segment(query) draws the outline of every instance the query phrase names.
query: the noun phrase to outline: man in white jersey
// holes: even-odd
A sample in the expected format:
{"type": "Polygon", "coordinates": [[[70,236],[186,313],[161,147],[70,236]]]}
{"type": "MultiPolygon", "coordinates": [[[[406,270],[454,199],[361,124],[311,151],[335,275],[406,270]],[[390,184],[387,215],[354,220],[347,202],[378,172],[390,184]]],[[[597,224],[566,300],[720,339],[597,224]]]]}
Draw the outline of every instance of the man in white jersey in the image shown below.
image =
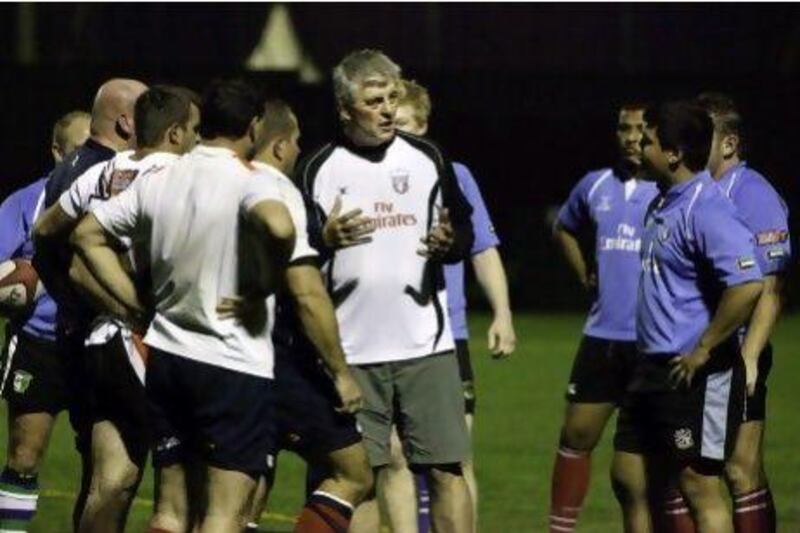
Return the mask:
{"type": "Polygon", "coordinates": [[[382,53],[366,49],[347,55],[333,71],[334,88],[343,135],[310,155],[301,166],[296,177],[309,209],[310,239],[326,261],[325,270],[341,330],[343,347],[364,395],[366,408],[358,413],[370,459],[379,481],[390,459],[391,424],[397,423],[411,469],[427,477],[433,493],[432,518],[438,533],[472,531],[471,503],[460,465],[469,455],[469,439],[464,418],[464,402],[448,315],[442,263],[458,262],[468,256],[473,239],[469,206],[459,188],[451,166],[438,147],[428,140],[396,132],[394,119],[399,97],[400,68],[382,53]]]}
{"type": "Polygon", "coordinates": [[[144,309],[133,282],[113,250],[113,241],[126,237],[148,250],[154,315],[143,341],[150,348],[146,388],[154,451],[158,496],[150,532],[176,532],[192,529],[203,533],[239,531],[244,528],[247,503],[258,477],[266,471],[270,459],[273,352],[271,338],[275,299],[269,295],[294,247],[294,227],[274,182],[255,179],[252,167],[244,159],[252,149],[261,110],[260,98],[248,84],[240,81],[217,81],[208,86],[202,102],[201,144],[163,172],[137,179],[125,192],[94,208],[75,230],[73,239],[79,254],[101,285],[134,314],[144,309]],[[262,299],[246,322],[221,319],[217,310],[220,300],[238,297],[262,299]],[[249,249],[242,248],[245,231],[261,235],[249,249]],[[257,256],[264,271],[253,277],[249,263],[257,256]]]}
{"type": "MultiPolygon", "coordinates": [[[[129,507],[141,479],[149,445],[144,384],[145,352],[131,322],[136,319],[117,301],[99,286],[80,260],[74,256],[70,275],[77,287],[98,312],[85,341],[82,382],[91,428],[91,482],[86,504],[79,519],[79,531],[123,531],[129,507]]],[[[93,166],[77,179],[42,216],[37,227],[43,235],[58,237],[69,233],[92,206],[104,202],[124,190],[136,179],[162,171],[196,144],[200,110],[184,88],[153,87],[138,98],[134,108],[136,150],[120,152],[110,160],[93,166]]],[[[133,273],[138,259],[128,239],[124,239],[120,248],[133,273]]],[[[146,293],[144,272],[135,273],[141,294],[146,293]]]]}
{"type": "MultiPolygon", "coordinates": [[[[318,253],[308,244],[307,217],[302,196],[287,175],[292,173],[299,151],[298,141],[300,133],[297,118],[287,104],[277,99],[265,102],[261,131],[252,163],[262,179],[276,181],[296,227],[295,249],[285,275],[285,291],[278,295],[273,341],[275,345],[276,405],[276,467],[278,451],[287,450],[295,452],[310,464],[330,467],[330,474],[309,497],[294,531],[305,533],[345,531],[354,507],[366,497],[372,486],[372,473],[354,414],[362,406],[361,392],[345,360],[334,309],[317,264],[318,253]]],[[[264,479],[255,495],[252,519],[246,531],[257,531],[258,519],[266,505],[268,484],[264,479]]]]}

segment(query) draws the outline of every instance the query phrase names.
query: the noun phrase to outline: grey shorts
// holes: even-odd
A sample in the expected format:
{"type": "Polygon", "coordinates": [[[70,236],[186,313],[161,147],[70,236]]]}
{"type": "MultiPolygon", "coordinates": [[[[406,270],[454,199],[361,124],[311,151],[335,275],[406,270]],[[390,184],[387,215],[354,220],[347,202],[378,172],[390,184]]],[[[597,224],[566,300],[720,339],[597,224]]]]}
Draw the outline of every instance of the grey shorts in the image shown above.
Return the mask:
{"type": "Polygon", "coordinates": [[[390,463],[390,437],[393,423],[397,426],[407,460],[412,465],[429,465],[462,463],[470,454],[470,441],[465,419],[465,408],[462,384],[454,351],[403,361],[353,366],[353,373],[361,388],[366,403],[358,417],[371,465],[376,468],[390,463]]]}

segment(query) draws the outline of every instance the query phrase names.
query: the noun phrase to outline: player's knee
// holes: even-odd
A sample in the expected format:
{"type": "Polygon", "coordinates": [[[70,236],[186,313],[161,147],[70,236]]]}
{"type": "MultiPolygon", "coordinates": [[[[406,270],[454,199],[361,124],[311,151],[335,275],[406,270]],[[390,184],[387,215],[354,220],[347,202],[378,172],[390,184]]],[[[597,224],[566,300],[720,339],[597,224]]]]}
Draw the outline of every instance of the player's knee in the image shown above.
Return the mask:
{"type": "Polygon", "coordinates": [[[646,502],[648,497],[647,492],[647,484],[643,476],[637,475],[622,468],[614,467],[611,472],[611,481],[612,489],[619,503],[624,506],[628,506],[637,503],[646,502]]]}
{"type": "Polygon", "coordinates": [[[729,483],[734,494],[741,494],[757,490],[762,484],[760,463],[755,460],[735,457],[725,465],[725,475],[729,483]]]}
{"type": "Polygon", "coordinates": [[[17,472],[24,475],[32,475],[37,473],[42,454],[42,450],[37,447],[33,447],[24,445],[18,445],[9,451],[7,462],[8,462],[8,467],[17,472]]]}
{"type": "Polygon", "coordinates": [[[596,446],[600,436],[596,430],[583,424],[573,423],[568,423],[563,427],[561,440],[561,444],[571,449],[579,451],[592,451],[596,446]]]}
{"type": "Polygon", "coordinates": [[[680,490],[692,508],[696,509],[706,505],[710,501],[721,497],[718,486],[718,472],[715,466],[701,463],[697,463],[690,468],[684,468],[680,475],[680,490]]]}
{"type": "Polygon", "coordinates": [[[138,483],[140,475],[139,469],[135,466],[131,464],[113,464],[105,463],[95,469],[93,476],[92,491],[98,496],[103,499],[112,498],[133,494],[138,483]]]}
{"type": "Polygon", "coordinates": [[[410,469],[416,474],[426,474],[436,487],[441,488],[446,488],[458,483],[463,482],[463,470],[460,463],[448,463],[444,464],[428,465],[421,466],[417,464],[410,469]]]}

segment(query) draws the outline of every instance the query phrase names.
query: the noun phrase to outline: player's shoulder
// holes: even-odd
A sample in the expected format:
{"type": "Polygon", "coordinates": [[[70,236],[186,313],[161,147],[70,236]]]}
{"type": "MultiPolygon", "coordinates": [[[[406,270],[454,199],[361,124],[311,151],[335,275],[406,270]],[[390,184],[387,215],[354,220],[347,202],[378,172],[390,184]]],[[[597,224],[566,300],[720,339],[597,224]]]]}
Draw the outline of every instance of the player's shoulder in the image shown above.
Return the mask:
{"type": "Polygon", "coordinates": [[[614,173],[613,169],[608,167],[592,170],[591,170],[584,174],[578,182],[576,183],[574,188],[583,192],[588,197],[592,195],[601,187],[613,184],[614,180],[614,173]]]}
{"type": "Polygon", "coordinates": [[[418,136],[407,132],[397,131],[395,142],[399,148],[405,146],[420,152],[428,158],[432,160],[437,167],[441,168],[448,164],[448,159],[440,145],[433,140],[427,137],[418,136]]]}
{"type": "Polygon", "coordinates": [[[292,180],[297,187],[302,190],[309,191],[313,189],[314,182],[325,164],[328,162],[339,147],[336,142],[329,142],[317,147],[299,161],[292,176],[292,180]]]}
{"type": "Polygon", "coordinates": [[[746,166],[734,185],[730,193],[730,197],[735,203],[744,202],[756,202],[769,200],[770,198],[777,199],[783,204],[783,200],[781,196],[769,180],[762,174],[756,170],[746,166]]]}

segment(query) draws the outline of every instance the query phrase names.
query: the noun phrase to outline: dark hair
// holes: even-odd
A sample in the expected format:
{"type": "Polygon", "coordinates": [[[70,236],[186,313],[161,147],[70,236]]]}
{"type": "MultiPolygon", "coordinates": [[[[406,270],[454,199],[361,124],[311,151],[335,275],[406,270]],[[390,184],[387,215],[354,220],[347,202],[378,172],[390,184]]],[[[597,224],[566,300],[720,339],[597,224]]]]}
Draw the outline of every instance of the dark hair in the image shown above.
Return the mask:
{"type": "Polygon", "coordinates": [[[264,103],[263,110],[263,135],[261,141],[263,147],[279,136],[290,134],[297,126],[291,107],[285,101],[278,99],[269,99],[264,103]]]}
{"type": "Polygon", "coordinates": [[[52,138],[52,142],[59,146],[63,146],[67,143],[66,135],[66,131],[76,119],[83,118],[90,120],[91,116],[88,112],[81,110],[76,110],[65,114],[57,120],[53,127],[52,138]]]}
{"type": "Polygon", "coordinates": [[[739,139],[738,150],[740,154],[744,153],[745,143],[744,126],[743,119],[733,99],[729,96],[723,93],[715,92],[705,92],[697,96],[696,102],[711,116],[715,129],[724,135],[736,135],[739,139]]]}
{"type": "Polygon", "coordinates": [[[153,86],[137,98],[134,108],[135,133],[138,147],[143,148],[154,148],[162,142],[167,131],[173,125],[186,125],[190,115],[190,99],[182,92],[167,86],[153,86]]]}
{"type": "Polygon", "coordinates": [[[644,101],[632,100],[620,102],[618,109],[620,111],[644,111],[649,107],[644,101]]]}
{"type": "Polygon", "coordinates": [[[261,101],[257,92],[250,84],[242,80],[215,80],[205,90],[202,99],[201,111],[202,117],[200,132],[201,136],[206,139],[212,139],[218,137],[237,139],[245,136],[253,119],[262,112],[261,101]]]}
{"type": "Polygon", "coordinates": [[[663,149],[680,150],[683,155],[683,162],[688,169],[694,172],[698,172],[704,169],[707,163],[710,151],[714,128],[708,113],[701,107],[694,103],[681,101],[664,103],[657,106],[648,108],[645,113],[645,121],[648,127],[657,129],[657,137],[663,149]]]}

